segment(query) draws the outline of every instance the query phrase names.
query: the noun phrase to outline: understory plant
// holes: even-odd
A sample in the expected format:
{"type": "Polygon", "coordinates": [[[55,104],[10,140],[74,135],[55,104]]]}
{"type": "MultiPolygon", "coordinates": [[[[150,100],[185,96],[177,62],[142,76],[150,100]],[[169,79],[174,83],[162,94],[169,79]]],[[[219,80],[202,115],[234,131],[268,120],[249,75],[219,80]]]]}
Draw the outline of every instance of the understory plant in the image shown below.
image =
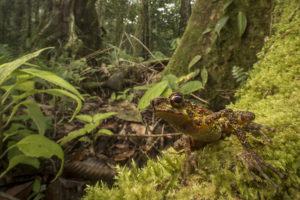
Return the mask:
{"type": "Polygon", "coordinates": [[[64,156],[62,149],[59,145],[45,136],[47,129],[51,128],[51,124],[48,124],[49,120],[42,111],[39,104],[35,99],[37,95],[46,95],[58,97],[66,96],[76,101],[77,106],[71,119],[71,121],[81,109],[83,98],[79,92],[69,83],[55,74],[48,71],[36,65],[28,63],[27,61],[36,57],[42,52],[51,48],[47,48],[28,54],[10,62],[0,65],[0,158],[2,159],[6,156],[8,163],[1,161],[1,168],[7,168],[0,173],[0,178],[7,174],[11,169],[20,164],[30,165],[35,168],[39,168],[40,164],[39,158],[46,158],[50,159],[53,156],[57,156],[61,161],[61,166],[53,181],[61,174],[63,168],[64,156]]]}

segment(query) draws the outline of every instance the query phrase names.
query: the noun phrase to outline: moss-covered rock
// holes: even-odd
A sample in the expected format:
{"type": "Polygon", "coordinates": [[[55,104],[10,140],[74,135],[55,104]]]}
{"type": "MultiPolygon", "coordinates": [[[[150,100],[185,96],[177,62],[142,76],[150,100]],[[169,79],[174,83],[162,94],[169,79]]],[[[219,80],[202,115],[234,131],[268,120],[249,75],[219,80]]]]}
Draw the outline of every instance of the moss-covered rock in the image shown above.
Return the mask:
{"type": "Polygon", "coordinates": [[[279,186],[277,194],[273,185],[263,178],[259,173],[255,173],[258,181],[251,180],[242,162],[237,159],[236,154],[243,150],[237,138],[233,135],[217,142],[206,145],[199,153],[198,166],[199,173],[189,175],[186,185],[179,184],[179,178],[182,164],[185,160],[184,155],[172,154],[172,150],[168,150],[164,155],[155,162],[150,160],[145,168],[130,170],[126,168],[119,169],[120,173],[114,186],[110,189],[103,185],[89,186],[84,199],[210,199],[300,199],[300,77],[300,17],[299,4],[296,0],[292,0],[287,3],[283,0],[277,0],[274,10],[272,30],[274,34],[266,43],[263,50],[259,55],[259,61],[255,64],[248,81],[236,94],[239,99],[236,103],[228,106],[236,110],[248,110],[256,114],[256,122],[267,125],[276,129],[276,133],[269,133],[274,145],[267,145],[261,137],[255,135],[248,138],[255,151],[278,170],[288,175],[287,179],[281,179],[267,169],[263,169],[279,186]]]}

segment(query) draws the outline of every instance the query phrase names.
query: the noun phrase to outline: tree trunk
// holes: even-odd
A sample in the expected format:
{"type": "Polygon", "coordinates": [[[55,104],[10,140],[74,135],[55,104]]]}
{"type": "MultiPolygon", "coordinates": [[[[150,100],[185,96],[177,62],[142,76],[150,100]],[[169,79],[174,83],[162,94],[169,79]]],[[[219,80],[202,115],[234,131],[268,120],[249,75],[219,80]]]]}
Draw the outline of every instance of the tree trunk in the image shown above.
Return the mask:
{"type": "Polygon", "coordinates": [[[181,0],[180,11],[179,10],[180,14],[179,31],[179,35],[180,37],[183,33],[185,29],[188,22],[189,18],[191,14],[191,4],[190,0],[181,0]]]}
{"type": "Polygon", "coordinates": [[[201,69],[206,68],[209,74],[208,83],[205,87],[205,90],[201,92],[201,96],[209,101],[213,109],[220,109],[230,102],[235,89],[238,85],[232,77],[232,66],[238,66],[248,71],[257,59],[256,54],[262,47],[265,38],[269,33],[270,14],[272,3],[270,0],[259,0],[255,3],[249,0],[243,1],[234,1],[226,5],[225,1],[215,1],[197,0],[194,6],[193,11],[184,34],[167,67],[163,74],[171,73],[180,75],[188,73],[188,66],[190,62],[197,54],[203,58],[191,69],[201,69]],[[237,17],[239,12],[244,13],[247,19],[247,27],[245,32],[240,39],[238,32],[238,21],[237,17]],[[221,28],[219,19],[224,21],[224,17],[228,17],[227,23],[221,28]],[[219,26],[215,25],[219,22],[219,26]]]}
{"type": "MultiPolygon", "coordinates": [[[[149,5],[148,0],[141,0],[139,9],[138,20],[135,35],[135,37],[139,39],[146,47],[149,47],[150,39],[149,20],[149,5]]],[[[146,56],[148,53],[144,47],[137,41],[134,41],[133,44],[134,44],[134,48],[133,50],[134,56],[139,57],[139,56],[146,57],[146,56]]]]}

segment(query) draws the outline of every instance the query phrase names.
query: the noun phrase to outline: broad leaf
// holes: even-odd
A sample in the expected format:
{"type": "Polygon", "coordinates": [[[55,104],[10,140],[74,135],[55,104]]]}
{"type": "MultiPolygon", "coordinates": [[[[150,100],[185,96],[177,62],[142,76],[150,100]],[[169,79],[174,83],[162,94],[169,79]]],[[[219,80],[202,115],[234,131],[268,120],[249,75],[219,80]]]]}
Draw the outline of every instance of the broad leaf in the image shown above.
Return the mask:
{"type": "Polygon", "coordinates": [[[189,70],[203,57],[200,55],[196,55],[190,62],[188,66],[188,70],[189,70]]]}
{"type": "Polygon", "coordinates": [[[10,159],[9,160],[9,164],[5,171],[4,171],[0,174],[0,178],[1,178],[10,170],[19,164],[23,164],[30,165],[36,168],[39,168],[39,164],[40,164],[37,158],[27,157],[29,156],[23,155],[17,155],[15,156],[10,159]]]}
{"type": "Polygon", "coordinates": [[[244,33],[246,29],[247,25],[247,20],[246,15],[242,12],[240,11],[237,16],[238,27],[238,31],[239,37],[243,37],[242,36],[244,33]]]}
{"type": "Polygon", "coordinates": [[[188,82],[182,86],[179,90],[179,92],[183,93],[184,94],[189,94],[202,88],[203,88],[203,86],[201,82],[199,81],[191,81],[189,82],[188,82]]]}
{"type": "Polygon", "coordinates": [[[74,87],[69,83],[60,77],[55,74],[51,72],[40,70],[32,68],[29,68],[20,70],[21,71],[35,76],[45,80],[49,82],[59,86],[65,89],[70,91],[75,94],[82,100],[84,100],[80,93],[79,93],[75,87],[74,87]]]}
{"type": "MultiPolygon", "coordinates": [[[[167,97],[174,91],[170,88],[168,86],[163,92],[161,95],[163,97],[167,97]]],[[[178,91],[178,90],[179,89],[175,90],[178,91]]]]}
{"type": "Polygon", "coordinates": [[[46,120],[46,119],[39,107],[36,103],[36,102],[29,100],[26,101],[22,103],[22,104],[26,106],[28,109],[28,114],[33,121],[36,125],[38,128],[39,134],[44,135],[45,132],[47,127],[46,120]]]}
{"type": "Polygon", "coordinates": [[[168,81],[168,85],[171,89],[175,91],[178,90],[178,85],[177,81],[178,79],[175,75],[171,74],[167,74],[169,75],[164,76],[162,80],[162,81],[166,80],[168,81]]]}
{"type": "MultiPolygon", "coordinates": [[[[1,111],[0,112],[1,113],[5,111],[11,106],[23,99],[29,96],[40,93],[47,93],[56,96],[66,96],[70,97],[76,101],[77,102],[77,106],[74,112],[72,118],[68,121],[72,121],[73,119],[80,110],[82,106],[82,103],[80,99],[75,95],[67,91],[60,89],[49,89],[47,90],[33,90],[29,91],[17,96],[13,96],[13,101],[1,111]]],[[[11,118],[15,113],[16,112],[18,107],[19,107],[19,104],[14,107],[8,120],[6,123],[7,125],[11,119],[11,118]]]]}
{"type": "Polygon", "coordinates": [[[14,145],[12,146],[15,146],[27,156],[31,157],[40,158],[38,157],[48,158],[48,159],[52,157],[53,156],[57,156],[60,160],[61,158],[61,166],[59,171],[53,181],[57,179],[58,176],[62,173],[64,160],[64,154],[62,148],[57,144],[46,137],[41,135],[37,135],[35,134],[26,137],[14,145]]]}
{"type": "Polygon", "coordinates": [[[150,100],[157,97],[161,95],[166,88],[168,84],[168,81],[161,81],[153,86],[143,95],[138,104],[138,109],[141,110],[145,108],[150,105],[150,100]]]}
{"type": "Polygon", "coordinates": [[[0,65],[0,85],[2,85],[2,84],[12,72],[18,68],[29,60],[33,58],[38,56],[42,51],[53,48],[51,47],[47,48],[45,48],[37,51],[33,53],[29,54],[26,55],[11,62],[0,65]]]}
{"type": "Polygon", "coordinates": [[[215,24],[215,29],[214,29],[216,33],[220,36],[220,32],[224,26],[227,22],[229,18],[230,17],[226,16],[222,18],[217,22],[216,26],[215,24]]]}

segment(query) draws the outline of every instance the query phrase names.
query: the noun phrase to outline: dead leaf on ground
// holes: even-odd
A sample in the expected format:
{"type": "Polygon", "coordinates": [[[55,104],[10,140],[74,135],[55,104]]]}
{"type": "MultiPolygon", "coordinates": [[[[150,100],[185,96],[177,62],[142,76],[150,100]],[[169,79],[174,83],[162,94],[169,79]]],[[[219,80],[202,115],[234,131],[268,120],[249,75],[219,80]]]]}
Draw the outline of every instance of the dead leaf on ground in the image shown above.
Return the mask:
{"type": "Polygon", "coordinates": [[[144,125],[132,123],[131,125],[130,123],[130,127],[132,131],[133,132],[134,132],[138,135],[144,135],[146,130],[146,127],[144,125]]]}
{"type": "Polygon", "coordinates": [[[135,150],[130,150],[132,151],[122,153],[115,156],[114,159],[115,162],[123,161],[132,156],[135,152],[135,150]]]}

